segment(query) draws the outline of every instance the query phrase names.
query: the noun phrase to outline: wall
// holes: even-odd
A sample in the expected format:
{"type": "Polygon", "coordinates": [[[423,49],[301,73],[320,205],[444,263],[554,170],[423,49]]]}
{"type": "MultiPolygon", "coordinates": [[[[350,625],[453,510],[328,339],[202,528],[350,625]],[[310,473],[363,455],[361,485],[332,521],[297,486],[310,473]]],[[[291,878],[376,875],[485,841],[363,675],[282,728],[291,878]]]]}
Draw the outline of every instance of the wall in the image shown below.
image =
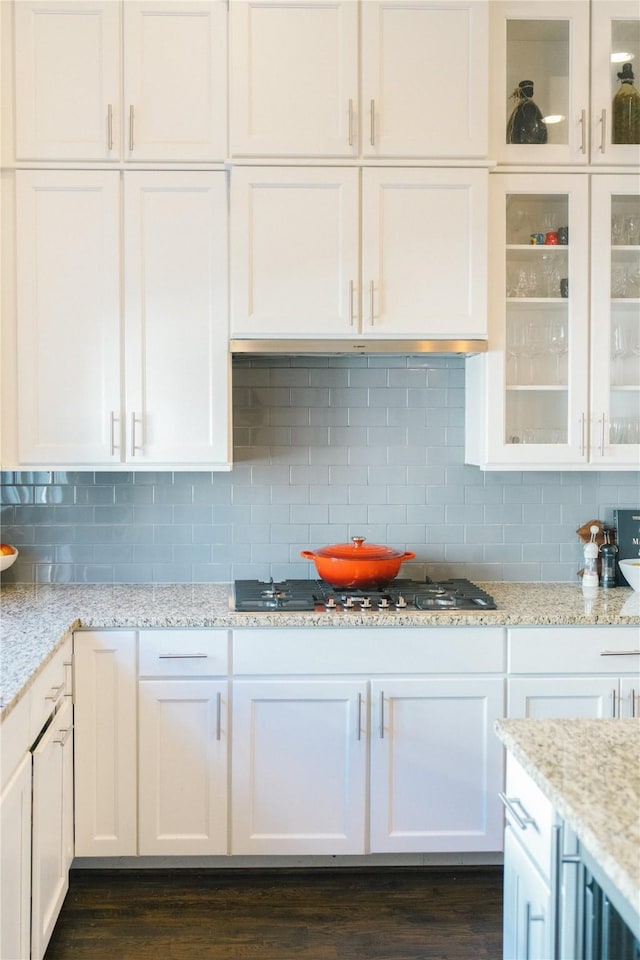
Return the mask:
{"type": "Polygon", "coordinates": [[[2,474],[2,540],[17,545],[21,557],[3,577],[6,582],[205,582],[249,578],[308,577],[314,568],[299,556],[300,549],[343,541],[359,533],[372,541],[414,550],[418,558],[402,572],[417,577],[465,576],[478,580],[574,580],[583,559],[575,530],[591,518],[611,521],[613,507],[639,507],[640,489],[638,473],[538,472],[485,473],[464,463],[464,360],[457,359],[348,358],[237,360],[234,367],[234,419],[235,465],[231,474],[203,473],[10,472],[2,474]]]}

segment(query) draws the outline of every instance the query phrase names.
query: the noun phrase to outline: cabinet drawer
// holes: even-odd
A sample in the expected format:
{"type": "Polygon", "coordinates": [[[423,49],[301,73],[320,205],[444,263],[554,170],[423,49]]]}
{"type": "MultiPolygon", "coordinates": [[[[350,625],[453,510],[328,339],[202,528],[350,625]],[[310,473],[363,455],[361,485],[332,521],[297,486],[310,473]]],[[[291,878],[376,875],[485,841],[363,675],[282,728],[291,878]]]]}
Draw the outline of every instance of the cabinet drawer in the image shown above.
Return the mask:
{"type": "Polygon", "coordinates": [[[70,668],[72,659],[72,642],[69,636],[36,678],[30,691],[29,746],[36,739],[50,715],[57,709],[62,702],[64,697],[71,694],[70,668]]]}
{"type": "Polygon", "coordinates": [[[522,767],[512,756],[508,755],[507,762],[506,785],[504,797],[506,816],[515,834],[526,849],[545,877],[550,878],[552,862],[553,829],[555,817],[551,803],[522,767]]]}
{"type": "Polygon", "coordinates": [[[228,630],[168,629],[166,630],[147,630],[139,632],[139,675],[143,677],[185,677],[222,675],[228,673],[228,642],[229,634],[228,630]]]}
{"type": "Polygon", "coordinates": [[[237,675],[257,674],[262,675],[366,674],[370,675],[488,673],[502,673],[504,669],[504,633],[502,628],[444,627],[425,627],[380,628],[363,626],[351,628],[301,629],[296,628],[235,630],[233,634],[233,672],[237,675]]]}
{"type": "Polygon", "coordinates": [[[30,691],[27,691],[17,703],[13,709],[2,721],[0,725],[0,793],[3,791],[14,771],[27,752],[31,744],[29,737],[30,721],[29,711],[30,707],[30,691]]]}
{"type": "Polygon", "coordinates": [[[637,673],[640,668],[640,639],[637,627],[597,627],[517,628],[508,631],[508,671],[512,674],[568,673],[572,674],[585,673],[612,674],[637,673]]]}

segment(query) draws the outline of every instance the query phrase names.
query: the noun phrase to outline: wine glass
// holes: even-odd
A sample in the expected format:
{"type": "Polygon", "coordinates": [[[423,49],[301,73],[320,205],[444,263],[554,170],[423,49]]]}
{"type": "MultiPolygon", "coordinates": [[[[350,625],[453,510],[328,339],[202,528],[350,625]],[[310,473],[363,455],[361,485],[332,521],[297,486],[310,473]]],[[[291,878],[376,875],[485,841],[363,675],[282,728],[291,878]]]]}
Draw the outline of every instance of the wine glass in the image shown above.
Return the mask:
{"type": "Polygon", "coordinates": [[[612,372],[612,379],[614,383],[619,385],[624,382],[623,372],[625,359],[629,353],[626,330],[623,321],[619,320],[613,323],[611,334],[611,359],[613,363],[612,372]]]}
{"type": "Polygon", "coordinates": [[[555,359],[555,383],[560,384],[566,382],[566,376],[561,376],[561,371],[560,366],[561,362],[566,356],[568,352],[568,331],[566,318],[557,318],[550,322],[549,337],[549,351],[555,359]]]}

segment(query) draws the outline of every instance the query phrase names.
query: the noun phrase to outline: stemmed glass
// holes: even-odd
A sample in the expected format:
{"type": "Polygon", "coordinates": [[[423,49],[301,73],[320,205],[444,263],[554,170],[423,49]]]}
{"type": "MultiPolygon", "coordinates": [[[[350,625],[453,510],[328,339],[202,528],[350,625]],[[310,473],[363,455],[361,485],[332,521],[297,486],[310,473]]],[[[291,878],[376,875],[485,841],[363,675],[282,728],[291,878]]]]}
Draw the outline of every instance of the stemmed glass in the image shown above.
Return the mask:
{"type": "Polygon", "coordinates": [[[534,320],[529,320],[523,323],[523,342],[521,352],[523,357],[529,360],[529,376],[528,383],[531,384],[535,383],[535,360],[543,354],[546,348],[544,340],[544,332],[539,323],[534,320]]]}
{"type": "Polygon", "coordinates": [[[568,331],[566,318],[557,318],[550,323],[548,340],[549,344],[549,351],[555,358],[555,384],[566,383],[566,376],[562,376],[560,366],[561,362],[568,352],[568,331]]]}
{"type": "Polygon", "coordinates": [[[616,384],[621,385],[624,381],[624,361],[629,353],[626,330],[623,321],[619,320],[613,324],[611,332],[611,358],[613,362],[612,377],[612,381],[616,384]]]}

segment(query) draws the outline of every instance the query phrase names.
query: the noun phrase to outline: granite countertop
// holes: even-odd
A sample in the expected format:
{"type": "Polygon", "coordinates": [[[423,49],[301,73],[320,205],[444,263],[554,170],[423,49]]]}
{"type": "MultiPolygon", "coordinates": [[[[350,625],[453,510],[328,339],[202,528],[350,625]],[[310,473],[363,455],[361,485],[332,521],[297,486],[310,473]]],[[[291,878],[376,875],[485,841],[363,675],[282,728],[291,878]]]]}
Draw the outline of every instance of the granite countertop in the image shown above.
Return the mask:
{"type": "Polygon", "coordinates": [[[496,721],[496,732],[505,745],[547,796],[560,817],[575,831],[580,842],[599,866],[608,880],[628,904],[635,917],[640,914],[640,719],[513,719],[496,721]]]}
{"type": "Polygon", "coordinates": [[[0,591],[1,642],[0,653],[0,717],[6,715],[31,683],[38,670],[46,664],[69,631],[78,628],[195,627],[338,627],[356,628],[373,624],[377,627],[414,626],[615,625],[640,625],[640,594],[621,587],[610,591],[598,590],[593,598],[585,597],[579,585],[559,584],[490,582],[478,584],[493,596],[499,609],[464,612],[392,612],[372,615],[366,612],[332,613],[235,613],[230,606],[231,589],[229,584],[103,585],[3,585],[0,591]]]}

